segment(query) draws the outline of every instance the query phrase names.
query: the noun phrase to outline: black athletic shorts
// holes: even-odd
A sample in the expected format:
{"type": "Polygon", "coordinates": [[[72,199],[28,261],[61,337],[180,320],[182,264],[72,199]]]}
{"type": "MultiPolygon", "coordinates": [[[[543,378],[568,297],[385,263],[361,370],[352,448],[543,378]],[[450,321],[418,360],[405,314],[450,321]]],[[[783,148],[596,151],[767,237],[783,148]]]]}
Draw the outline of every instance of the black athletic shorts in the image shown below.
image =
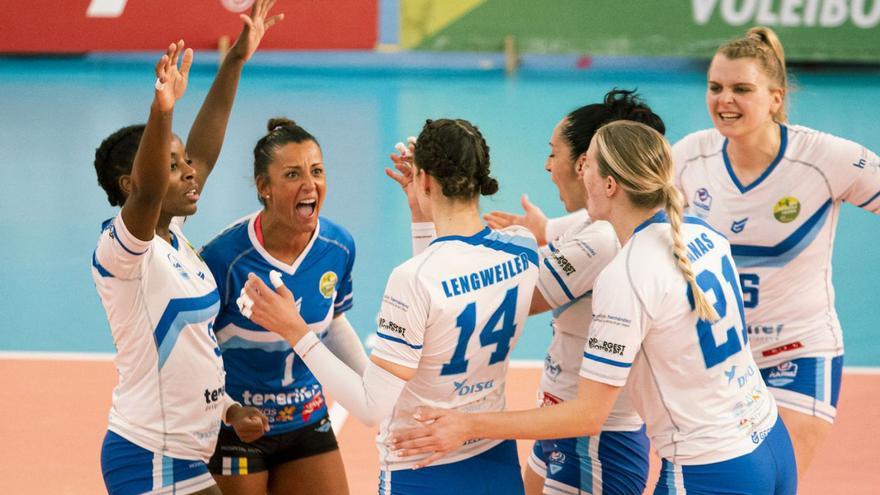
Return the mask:
{"type": "Polygon", "coordinates": [[[293,431],[274,435],[266,435],[251,443],[243,442],[231,428],[221,428],[216,449],[208,465],[210,473],[220,475],[244,475],[268,470],[275,466],[296,460],[332,451],[338,450],[338,445],[328,417],[324,417],[320,421],[293,431]]]}

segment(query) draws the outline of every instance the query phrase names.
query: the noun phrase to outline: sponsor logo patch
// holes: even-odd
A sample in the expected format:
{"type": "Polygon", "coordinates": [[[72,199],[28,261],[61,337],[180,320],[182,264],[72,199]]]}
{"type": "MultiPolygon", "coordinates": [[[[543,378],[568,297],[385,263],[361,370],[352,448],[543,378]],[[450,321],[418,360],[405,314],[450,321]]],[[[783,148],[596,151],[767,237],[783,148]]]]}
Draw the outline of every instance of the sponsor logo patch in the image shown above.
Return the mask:
{"type": "Polygon", "coordinates": [[[599,340],[595,337],[591,337],[588,341],[588,346],[592,349],[598,349],[603,351],[607,353],[623,356],[624,351],[626,346],[603,340],[599,340]]]}
{"type": "Polygon", "coordinates": [[[734,220],[730,228],[732,232],[737,233],[741,233],[744,229],[748,220],[748,217],[738,220],[734,220]]]}
{"type": "Polygon", "coordinates": [[[801,205],[798,199],[790,195],[779,200],[773,207],[773,214],[777,221],[784,223],[789,223],[796,219],[801,209],[801,205]]]}
{"type": "Polygon", "coordinates": [[[790,361],[788,362],[782,363],[771,370],[768,374],[766,382],[775,387],[782,387],[793,382],[797,378],[798,365],[790,361]]]}
{"type": "Polygon", "coordinates": [[[803,347],[803,344],[798,341],[791,343],[785,345],[763,351],[762,352],[763,357],[768,357],[776,355],[781,353],[798,349],[803,347]]]}

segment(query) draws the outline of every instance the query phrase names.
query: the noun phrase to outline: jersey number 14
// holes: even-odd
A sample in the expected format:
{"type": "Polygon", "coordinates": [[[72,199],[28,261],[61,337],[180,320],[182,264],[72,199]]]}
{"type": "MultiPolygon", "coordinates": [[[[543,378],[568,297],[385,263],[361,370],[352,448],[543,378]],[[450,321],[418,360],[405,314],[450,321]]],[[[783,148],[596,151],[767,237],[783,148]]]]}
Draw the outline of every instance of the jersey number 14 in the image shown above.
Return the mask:
{"type": "MultiPolygon", "coordinates": [[[[515,319],[518,290],[516,286],[507,291],[501,304],[490,317],[479,335],[480,345],[484,347],[495,345],[495,349],[490,356],[489,365],[505,361],[510,351],[510,342],[515,334],[516,328],[515,319]],[[497,327],[500,321],[502,326],[497,327]]],[[[476,303],[471,301],[458,316],[456,321],[457,327],[461,330],[457,344],[451,359],[441,367],[441,376],[465,373],[469,363],[465,356],[470,339],[476,328],[476,303]]]]}

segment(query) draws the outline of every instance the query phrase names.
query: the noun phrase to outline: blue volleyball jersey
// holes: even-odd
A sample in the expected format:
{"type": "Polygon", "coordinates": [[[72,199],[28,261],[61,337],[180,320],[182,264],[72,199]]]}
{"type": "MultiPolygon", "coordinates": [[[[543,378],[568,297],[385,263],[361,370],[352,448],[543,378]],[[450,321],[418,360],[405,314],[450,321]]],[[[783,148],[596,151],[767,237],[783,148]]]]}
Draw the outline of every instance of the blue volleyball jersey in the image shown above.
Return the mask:
{"type": "Polygon", "coordinates": [[[227,371],[226,386],[230,396],[244,405],[258,407],[268,418],[271,425],[270,435],[292,431],[318,421],[326,415],[326,405],[320,384],[284,339],[254,323],[239,312],[236,301],[249,273],[253,272],[271,287],[269,276],[271,269],[281,272],[283,282],[293,294],[300,313],[311,329],[321,338],[326,337],[332,318],[352,308],[352,282],[351,275],[355,254],[354,242],[347,230],[325,218],[320,218],[316,231],[301,255],[290,265],[270,255],[257,239],[253,224],[258,214],[252,214],[234,224],[209,242],[202,250],[202,255],[217,281],[222,308],[214,326],[227,371]]]}

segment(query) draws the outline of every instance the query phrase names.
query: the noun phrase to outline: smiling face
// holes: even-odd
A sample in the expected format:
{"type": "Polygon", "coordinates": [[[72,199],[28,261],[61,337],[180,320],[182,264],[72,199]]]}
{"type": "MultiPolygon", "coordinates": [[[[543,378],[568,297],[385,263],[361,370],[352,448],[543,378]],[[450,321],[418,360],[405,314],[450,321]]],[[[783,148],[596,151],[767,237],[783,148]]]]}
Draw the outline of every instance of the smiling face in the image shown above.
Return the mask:
{"type": "Polygon", "coordinates": [[[763,130],[769,125],[774,125],[773,114],[779,110],[783,102],[783,90],[772,87],[770,78],[761,69],[757,60],[748,57],[732,59],[720,53],[715,55],[709,69],[706,97],[707,109],[717,130],[727,138],[738,138],[763,130]]]}
{"type": "Polygon", "coordinates": [[[298,143],[288,143],[276,149],[267,168],[266,174],[257,178],[258,191],[266,206],[265,214],[272,216],[273,220],[285,224],[297,233],[312,232],[316,229],[319,215],[326,191],[326,186],[322,153],[316,142],[309,140],[298,143]]]}
{"type": "Polygon", "coordinates": [[[580,179],[575,160],[571,156],[572,152],[571,147],[563,135],[564,130],[568,124],[568,119],[564,118],[555,126],[550,139],[550,153],[545,164],[545,170],[551,174],[551,180],[558,189],[560,198],[569,213],[585,207],[585,194],[583,183],[580,179]]]}
{"type": "Polygon", "coordinates": [[[186,153],[185,146],[179,137],[175,136],[171,144],[171,169],[168,188],[162,203],[162,212],[171,217],[193,215],[197,209],[197,204],[200,194],[200,188],[195,176],[195,171],[186,153]]]}

